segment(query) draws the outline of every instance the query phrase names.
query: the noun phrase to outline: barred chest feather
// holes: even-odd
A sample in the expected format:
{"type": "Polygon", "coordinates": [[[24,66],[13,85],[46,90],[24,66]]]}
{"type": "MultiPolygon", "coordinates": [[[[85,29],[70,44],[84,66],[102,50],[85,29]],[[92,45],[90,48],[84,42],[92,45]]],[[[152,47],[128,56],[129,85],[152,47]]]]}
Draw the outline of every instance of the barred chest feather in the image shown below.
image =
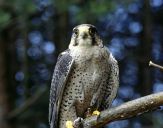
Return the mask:
{"type": "Polygon", "coordinates": [[[92,99],[94,95],[98,89],[100,85],[101,84],[105,84],[105,83],[107,80],[109,72],[108,61],[106,58],[105,54],[103,49],[98,47],[92,47],[88,48],[83,48],[72,50],[71,54],[75,59],[75,63],[73,68],[72,69],[72,73],[70,74],[71,80],[68,80],[69,85],[65,88],[71,92],[69,89],[72,89],[72,97],[75,98],[76,102],[76,107],[78,116],[82,116],[82,113],[89,107],[90,107],[92,99]]]}

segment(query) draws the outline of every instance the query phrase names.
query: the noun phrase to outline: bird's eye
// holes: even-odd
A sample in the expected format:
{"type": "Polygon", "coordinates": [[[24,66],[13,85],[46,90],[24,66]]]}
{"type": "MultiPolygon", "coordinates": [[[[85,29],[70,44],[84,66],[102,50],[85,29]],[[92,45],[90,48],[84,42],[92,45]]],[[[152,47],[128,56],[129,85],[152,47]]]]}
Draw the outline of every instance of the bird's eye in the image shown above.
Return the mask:
{"type": "Polygon", "coordinates": [[[73,32],[76,34],[74,35],[78,35],[79,34],[79,30],[78,29],[74,29],[73,32]]]}
{"type": "Polygon", "coordinates": [[[96,28],[89,28],[89,33],[90,35],[94,35],[97,31],[96,28]]]}

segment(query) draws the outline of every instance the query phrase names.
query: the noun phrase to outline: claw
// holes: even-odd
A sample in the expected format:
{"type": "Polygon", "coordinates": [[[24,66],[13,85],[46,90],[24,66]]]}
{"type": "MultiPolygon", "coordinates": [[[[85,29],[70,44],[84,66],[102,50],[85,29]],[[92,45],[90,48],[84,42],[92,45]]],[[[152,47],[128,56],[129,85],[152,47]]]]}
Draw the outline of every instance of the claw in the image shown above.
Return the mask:
{"type": "Polygon", "coordinates": [[[82,127],[83,121],[84,121],[83,118],[79,117],[75,120],[74,119],[73,127],[76,128],[82,127]]]}
{"type": "Polygon", "coordinates": [[[75,128],[73,126],[73,122],[71,121],[66,121],[66,128],[75,128]]]}

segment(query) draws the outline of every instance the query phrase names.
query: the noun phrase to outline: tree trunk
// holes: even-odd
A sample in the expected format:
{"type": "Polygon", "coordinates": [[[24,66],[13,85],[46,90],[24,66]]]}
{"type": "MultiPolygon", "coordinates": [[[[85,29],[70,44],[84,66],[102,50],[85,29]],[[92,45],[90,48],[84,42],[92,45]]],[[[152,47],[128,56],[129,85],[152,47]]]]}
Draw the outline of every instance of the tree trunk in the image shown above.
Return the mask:
{"type": "MultiPolygon", "coordinates": [[[[142,24],[143,22],[143,31],[141,37],[141,43],[139,47],[139,62],[138,60],[139,66],[139,81],[138,86],[139,84],[138,92],[140,92],[141,96],[144,96],[150,94],[152,91],[152,76],[150,67],[148,66],[151,58],[152,34],[152,25],[151,12],[150,7],[149,0],[144,0],[143,3],[144,1],[143,13],[142,13],[144,18],[143,19],[142,24]]],[[[152,121],[148,118],[152,116],[150,114],[148,117],[144,115],[142,119],[141,117],[141,122],[143,125],[144,126],[148,127],[152,125],[152,121]]]]}
{"type": "Polygon", "coordinates": [[[9,111],[10,107],[8,97],[9,99],[7,91],[7,81],[6,77],[7,79],[6,68],[6,64],[5,66],[6,61],[5,52],[6,48],[5,47],[5,43],[0,40],[0,128],[11,128],[8,122],[5,118],[9,111]]]}
{"type": "Polygon", "coordinates": [[[59,51],[57,51],[57,55],[64,50],[67,49],[68,43],[69,45],[70,40],[68,40],[68,32],[67,34],[69,27],[69,25],[68,12],[66,11],[62,12],[58,12],[58,13],[55,18],[55,22],[56,22],[55,24],[54,41],[56,45],[57,48],[55,48],[59,51]]]}
{"type": "Polygon", "coordinates": [[[149,2],[149,0],[145,0],[144,3],[144,11],[143,16],[144,14],[143,29],[144,27],[142,35],[141,39],[142,37],[142,42],[140,48],[139,46],[140,52],[138,53],[140,53],[139,57],[141,57],[139,62],[139,68],[140,72],[139,77],[140,75],[140,81],[139,85],[141,86],[139,91],[140,91],[142,95],[146,95],[151,93],[152,89],[152,85],[150,84],[152,84],[151,73],[148,64],[151,58],[151,54],[152,40],[152,36],[151,32],[152,28],[151,17],[151,12],[149,2]]]}

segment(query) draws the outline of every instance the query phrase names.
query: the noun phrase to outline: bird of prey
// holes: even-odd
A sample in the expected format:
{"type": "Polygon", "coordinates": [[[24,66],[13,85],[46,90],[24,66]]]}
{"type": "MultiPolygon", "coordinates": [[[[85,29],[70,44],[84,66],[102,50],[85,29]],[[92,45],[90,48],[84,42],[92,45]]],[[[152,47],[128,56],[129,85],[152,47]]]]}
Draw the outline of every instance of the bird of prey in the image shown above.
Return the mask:
{"type": "Polygon", "coordinates": [[[110,107],[111,104],[116,95],[119,84],[119,71],[117,62],[109,50],[104,46],[102,41],[97,31],[96,27],[90,24],[82,24],[77,26],[73,30],[72,37],[68,49],[61,53],[59,56],[55,67],[51,85],[50,95],[49,112],[49,118],[50,128],[65,128],[66,121],[73,121],[79,117],[84,118],[89,107],[94,111],[95,109],[100,111],[110,107]]]}

